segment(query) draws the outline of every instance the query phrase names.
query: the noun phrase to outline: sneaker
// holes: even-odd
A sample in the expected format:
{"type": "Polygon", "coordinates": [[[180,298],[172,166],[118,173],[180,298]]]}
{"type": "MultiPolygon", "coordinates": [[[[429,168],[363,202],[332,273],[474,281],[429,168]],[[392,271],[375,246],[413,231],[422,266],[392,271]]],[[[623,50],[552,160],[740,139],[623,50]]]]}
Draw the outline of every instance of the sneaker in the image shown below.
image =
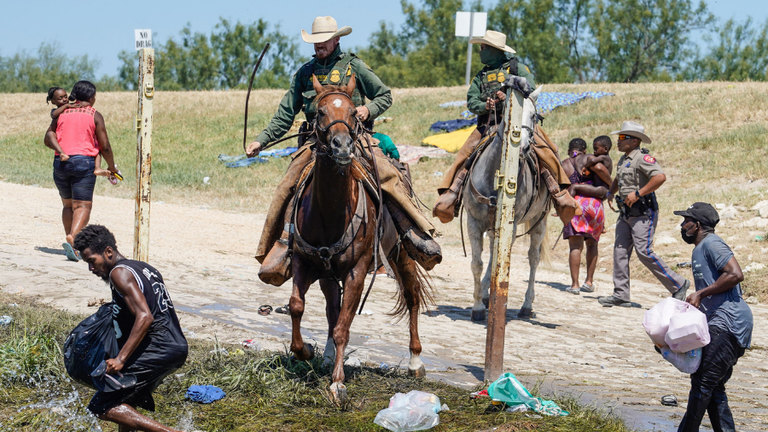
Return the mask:
{"type": "Polygon", "coordinates": [[[591,293],[595,292],[595,288],[594,285],[591,285],[591,286],[585,283],[580,287],[580,290],[587,293],[591,293]]]}
{"type": "Polygon", "coordinates": [[[673,294],[672,293],[672,297],[676,299],[681,301],[685,301],[686,297],[686,293],[687,291],[690,286],[690,281],[686,279],[683,285],[678,291],[673,294]]]}
{"type": "Polygon", "coordinates": [[[576,295],[580,295],[580,293],[579,289],[575,289],[575,288],[570,287],[566,289],[565,292],[576,295]]]}
{"type": "Polygon", "coordinates": [[[598,297],[598,301],[602,306],[607,307],[619,306],[622,307],[632,307],[632,303],[628,301],[624,301],[616,298],[613,296],[602,296],[598,297]]]}

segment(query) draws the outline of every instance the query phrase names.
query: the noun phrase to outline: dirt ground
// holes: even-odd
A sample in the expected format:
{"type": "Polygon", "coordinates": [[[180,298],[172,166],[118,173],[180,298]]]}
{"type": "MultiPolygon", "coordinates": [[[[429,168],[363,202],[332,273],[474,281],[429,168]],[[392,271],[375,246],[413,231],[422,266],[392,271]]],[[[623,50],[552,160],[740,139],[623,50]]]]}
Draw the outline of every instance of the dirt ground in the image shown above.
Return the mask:
{"type": "MultiPolygon", "coordinates": [[[[641,325],[644,311],[668,295],[662,286],[633,281],[633,301],[642,304],[641,308],[602,308],[595,296],[610,294],[610,272],[600,271],[596,275],[598,291],[594,294],[575,296],[563,292],[570,280],[565,262],[541,268],[537,275],[536,318],[529,320],[515,320],[516,309],[522,304],[528,271],[524,240],[514,247],[505,355],[505,370],[520,375],[529,386],[541,380],[545,391],[580,393],[584,401],[611,407],[638,430],[673,430],[681,418],[690,385],[687,377],[657,355],[641,325]],[[660,406],[661,396],[674,393],[680,403],[678,408],[660,406]]],[[[264,215],[216,211],[200,203],[181,206],[156,202],[152,204],[150,262],[163,273],[187,336],[237,343],[252,338],[268,349],[287,350],[291,325],[288,315],[259,316],[256,309],[264,303],[277,307],[286,303],[291,291],[288,284],[278,288],[263,284],[257,279],[258,264],[253,258],[264,215]]],[[[0,290],[38,297],[55,307],[82,314],[94,313],[88,300],[109,298],[108,286],[88,272],[86,264],[68,262],[60,246],[64,236],[60,220],[61,203],[55,190],[0,182],[0,218],[6,228],[0,238],[0,290]]],[[[460,247],[445,247],[444,260],[431,274],[436,288],[436,305],[420,318],[420,332],[428,374],[469,388],[482,382],[486,325],[469,321],[473,286],[469,258],[464,257],[460,247]]],[[[406,322],[395,322],[387,313],[393,308],[394,281],[380,276],[365,307],[371,314],[355,317],[348,355],[373,364],[406,365],[408,355],[406,322]]],[[[768,430],[768,334],[762,325],[768,317],[768,307],[751,304],[755,319],[752,348],[738,363],[728,387],[731,406],[740,430],[768,430]]],[[[130,258],[132,250],[134,201],[95,196],[92,222],[106,225],[116,235],[119,249],[130,258]]],[[[302,329],[305,339],[324,345],[327,331],[323,296],[316,286],[309,291],[302,329]]]]}

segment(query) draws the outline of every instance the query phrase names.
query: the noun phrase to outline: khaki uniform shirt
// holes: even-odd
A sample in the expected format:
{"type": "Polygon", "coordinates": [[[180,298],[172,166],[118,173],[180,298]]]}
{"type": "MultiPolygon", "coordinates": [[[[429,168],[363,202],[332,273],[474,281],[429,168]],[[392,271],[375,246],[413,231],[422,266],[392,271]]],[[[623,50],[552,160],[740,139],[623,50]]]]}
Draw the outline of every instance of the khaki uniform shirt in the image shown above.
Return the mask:
{"type": "Polygon", "coordinates": [[[655,158],[648,154],[644,154],[639,147],[628,154],[623,155],[619,160],[617,170],[617,175],[619,188],[618,191],[620,197],[624,199],[630,194],[642,188],[649,182],[650,178],[658,174],[663,174],[662,170],[655,158]]]}

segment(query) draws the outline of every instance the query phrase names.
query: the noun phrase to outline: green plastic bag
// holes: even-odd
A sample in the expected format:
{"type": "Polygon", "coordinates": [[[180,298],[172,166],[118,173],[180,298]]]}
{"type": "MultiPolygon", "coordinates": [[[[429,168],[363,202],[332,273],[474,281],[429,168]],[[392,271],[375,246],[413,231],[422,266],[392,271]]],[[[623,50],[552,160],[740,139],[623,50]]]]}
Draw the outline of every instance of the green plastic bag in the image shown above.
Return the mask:
{"type": "Polygon", "coordinates": [[[504,373],[502,376],[491,384],[488,389],[488,394],[492,399],[503,402],[507,405],[514,406],[524,404],[530,409],[541,414],[553,416],[565,416],[570,414],[562,409],[552,401],[534,397],[531,394],[516,378],[512,373],[504,373]]]}

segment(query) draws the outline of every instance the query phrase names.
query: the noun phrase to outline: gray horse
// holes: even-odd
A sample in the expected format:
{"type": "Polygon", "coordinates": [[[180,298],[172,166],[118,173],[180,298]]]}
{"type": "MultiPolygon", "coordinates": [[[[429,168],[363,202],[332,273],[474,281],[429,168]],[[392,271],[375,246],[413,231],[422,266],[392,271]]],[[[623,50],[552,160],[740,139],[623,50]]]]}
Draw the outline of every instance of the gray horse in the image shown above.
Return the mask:
{"type": "MultiPolygon", "coordinates": [[[[472,321],[482,321],[486,319],[486,308],[488,303],[491,274],[491,266],[489,261],[484,277],[482,257],[484,233],[488,233],[490,247],[493,254],[496,210],[495,206],[497,193],[493,186],[495,172],[500,168],[504,124],[499,125],[499,132],[474,162],[469,178],[464,187],[463,202],[468,215],[467,223],[471,245],[472,259],[471,266],[474,278],[474,303],[471,316],[472,321]]],[[[530,244],[528,255],[530,268],[529,281],[524,303],[517,314],[521,318],[529,318],[533,316],[534,287],[536,270],[541,258],[543,242],[546,236],[547,214],[549,207],[549,196],[546,185],[538,173],[536,163],[532,157],[533,150],[530,143],[536,115],[535,101],[541,90],[541,86],[524,101],[521,139],[522,147],[515,204],[515,216],[512,243],[517,236],[519,226],[529,230],[530,244]]]]}

